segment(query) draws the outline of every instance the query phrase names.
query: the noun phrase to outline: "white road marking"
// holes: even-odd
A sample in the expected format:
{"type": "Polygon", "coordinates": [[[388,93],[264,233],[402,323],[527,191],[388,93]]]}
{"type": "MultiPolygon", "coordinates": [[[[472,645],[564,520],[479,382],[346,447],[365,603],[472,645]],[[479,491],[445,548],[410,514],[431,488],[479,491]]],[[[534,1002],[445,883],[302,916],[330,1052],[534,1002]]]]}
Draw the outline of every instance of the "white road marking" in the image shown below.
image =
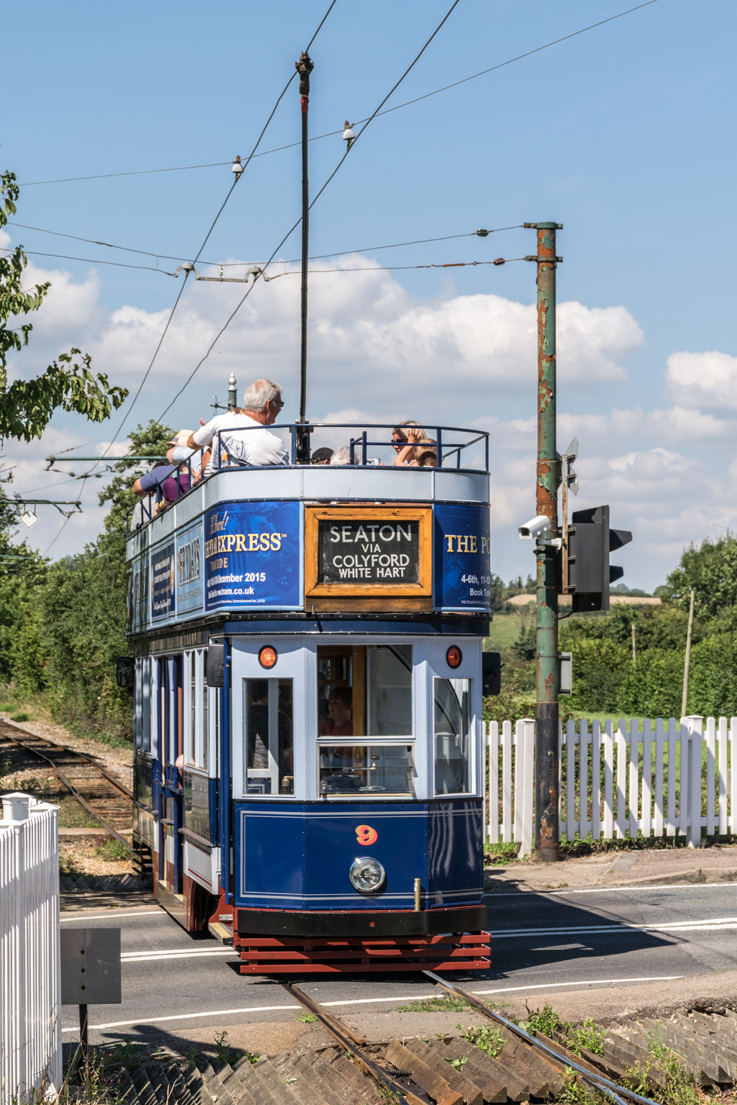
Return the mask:
{"type": "MultiPolygon", "coordinates": [[[[293,1011],[300,1007],[296,1004],[288,1005],[261,1006],[198,1012],[170,1016],[158,1017],[149,1021],[143,1016],[130,1020],[91,1025],[89,1029],[98,1030],[144,1024],[151,1025],[194,1018],[275,1011],[293,1011]]],[[[654,976],[647,977],[616,979],[593,979],[571,982],[558,982],[470,991],[475,995],[500,994],[507,992],[545,988],[550,989],[574,986],[597,986],[624,983],[678,980],[686,976],[654,976]]],[[[394,1003],[424,1000],[438,996],[436,993],[402,995],[365,999],[350,999],[335,1001],[324,1001],[320,1003],[325,1007],[349,1006],[387,1002],[394,1003]]],[[[79,1032],[77,1025],[62,1028],[62,1032],[79,1032]]]]}
{"type": "Polygon", "coordinates": [[[121,954],[121,961],[126,963],[130,962],[153,961],[164,962],[170,960],[176,960],[186,958],[231,955],[239,955],[231,948],[218,948],[199,951],[190,951],[174,949],[170,951],[147,952],[130,952],[121,954]]]}
{"type": "Polygon", "coordinates": [[[601,933],[671,932],[710,931],[729,931],[737,928],[737,917],[669,922],[651,924],[637,925],[625,921],[612,925],[570,926],[561,926],[538,928],[523,928],[499,931],[492,930],[493,941],[531,936],[553,936],[601,933]]]}
{"type": "Polygon", "coordinates": [[[153,910],[143,910],[135,912],[130,912],[120,913],[115,910],[111,910],[110,912],[103,915],[94,915],[90,916],[82,911],[74,914],[67,914],[60,917],[61,922],[76,920],[82,920],[113,919],[123,917],[156,916],[169,918],[170,915],[162,909],[157,909],[153,910]]]}
{"type": "Polygon", "coordinates": [[[646,886],[626,885],[603,887],[594,887],[574,889],[558,889],[554,890],[542,889],[533,889],[525,891],[507,892],[486,891],[485,896],[496,898],[503,897],[514,897],[519,898],[529,894],[539,894],[547,896],[563,896],[577,894],[612,893],[649,891],[665,891],[689,889],[694,890],[731,887],[737,887],[737,882],[716,882],[714,883],[693,883],[653,885],[646,886]]]}

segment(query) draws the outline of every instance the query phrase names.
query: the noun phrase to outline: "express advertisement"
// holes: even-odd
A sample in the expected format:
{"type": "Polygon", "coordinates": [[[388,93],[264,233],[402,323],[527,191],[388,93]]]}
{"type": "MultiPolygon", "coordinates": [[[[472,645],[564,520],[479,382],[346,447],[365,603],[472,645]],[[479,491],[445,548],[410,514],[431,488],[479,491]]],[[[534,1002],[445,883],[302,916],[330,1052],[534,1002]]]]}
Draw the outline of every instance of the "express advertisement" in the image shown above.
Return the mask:
{"type": "Polygon", "coordinates": [[[273,609],[296,609],[302,607],[302,533],[301,504],[297,502],[241,502],[220,505],[206,513],[204,541],[205,581],[205,606],[208,611],[222,608],[259,607],[273,609]]]}
{"type": "Polygon", "coordinates": [[[153,550],[151,554],[151,614],[152,620],[157,620],[174,614],[176,609],[175,600],[175,543],[171,543],[153,550]]]}
{"type": "Polygon", "coordinates": [[[135,559],[128,569],[127,612],[127,620],[128,632],[140,632],[146,629],[147,619],[149,568],[148,551],[135,559]]]}
{"type": "Polygon", "coordinates": [[[459,505],[438,504],[434,513],[434,546],[435,560],[434,605],[436,609],[490,611],[490,508],[479,504],[459,505]]]}
{"type": "Polygon", "coordinates": [[[202,519],[176,536],[176,565],[177,609],[179,613],[198,611],[204,609],[204,568],[202,544],[202,519]]]}

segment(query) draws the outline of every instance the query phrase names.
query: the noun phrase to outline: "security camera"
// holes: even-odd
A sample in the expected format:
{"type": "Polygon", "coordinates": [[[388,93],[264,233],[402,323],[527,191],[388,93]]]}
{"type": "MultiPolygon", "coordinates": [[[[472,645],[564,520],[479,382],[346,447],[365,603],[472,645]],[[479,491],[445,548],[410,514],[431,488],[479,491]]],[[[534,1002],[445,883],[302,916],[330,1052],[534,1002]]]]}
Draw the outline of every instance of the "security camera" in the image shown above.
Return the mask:
{"type": "Polygon", "coordinates": [[[530,539],[540,537],[546,530],[550,529],[550,519],[546,515],[541,515],[535,517],[519,527],[519,537],[522,539],[530,539]]]}

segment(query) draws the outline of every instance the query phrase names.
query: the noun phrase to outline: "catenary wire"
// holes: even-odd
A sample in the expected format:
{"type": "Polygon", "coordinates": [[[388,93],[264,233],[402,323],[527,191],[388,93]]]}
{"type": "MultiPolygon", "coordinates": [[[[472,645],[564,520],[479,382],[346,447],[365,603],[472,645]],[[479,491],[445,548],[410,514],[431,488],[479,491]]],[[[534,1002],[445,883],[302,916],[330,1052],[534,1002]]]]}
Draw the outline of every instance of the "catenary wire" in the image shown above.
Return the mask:
{"type": "MultiPolygon", "coordinates": [[[[208,357],[217,342],[250,294],[255,284],[255,279],[245,293],[212,342],[204,355],[192,371],[182,386],[159,417],[160,422],[187,387],[201,366],[208,357]]],[[[405,78],[425,51],[450,16],[460,0],[455,0],[450,8],[409,66],[382,101],[379,106],[362,128],[356,139],[360,136],[376,115],[379,109],[388,99],[405,78]]],[[[301,216],[283,238],[263,267],[264,271],[272,262],[277,253],[302,221],[301,216]]],[[[347,149],[335,168],[310,204],[310,210],[344,162],[350,149],[347,149]]]]}
{"type": "MultiPolygon", "coordinates": [[[[484,235],[478,235],[478,231],[443,236],[420,240],[336,251],[320,255],[311,255],[307,260],[316,260],[343,254],[369,252],[392,248],[443,241],[465,237],[481,236],[522,227],[522,223],[514,226],[486,230],[484,235]]],[[[64,237],[109,248],[157,258],[175,260],[184,262],[189,259],[182,256],[174,256],[122,246],[69,234],[15,223],[9,220],[7,225],[13,225],[47,234],[64,237]]],[[[117,262],[96,261],[91,259],[28,250],[24,248],[24,252],[31,256],[44,256],[95,263],[118,265],[124,267],[148,269],[172,276],[176,275],[157,267],[149,266],[127,266],[117,262]]],[[[219,266],[225,268],[240,267],[265,263],[261,261],[219,262],[202,260],[202,264],[215,267],[219,266]]],[[[301,258],[288,259],[285,263],[297,263],[301,258]]],[[[3,249],[7,253],[13,253],[16,249],[3,249]]]]}
{"type": "MultiPolygon", "coordinates": [[[[236,174],[233,182],[205,237],[193,263],[198,260],[222,212],[239,181],[243,177],[245,170],[252,159],[287,90],[296,76],[296,70],[286,83],[275,104],[258,138],[244,164],[241,172],[236,174]]],[[[100,458],[104,457],[115,442],[138,399],[152,369],[184,290],[189,272],[187,272],[152,359],[130,404],[114,436],[100,458]]],[[[317,29],[310,40],[311,45],[338,0],[332,0],[317,29]]]]}
{"type": "MultiPolygon", "coordinates": [[[[645,0],[645,2],[535,48],[474,74],[380,112],[381,116],[396,111],[476,79],[542,51],[653,4],[658,0],[645,0]]],[[[118,172],[22,183],[21,187],[138,175],[145,175],[168,172],[183,171],[214,167],[222,167],[231,163],[229,160],[223,162],[171,167],[156,169],[118,172]]],[[[255,157],[261,157],[299,146],[299,142],[256,153],[255,157]]],[[[344,133],[341,129],[314,136],[309,141],[316,141],[344,133]]],[[[352,125],[359,125],[368,121],[362,118],[352,125]]]]}
{"type": "MultiPolygon", "coordinates": [[[[74,256],[43,252],[23,249],[23,253],[28,256],[35,256],[78,261],[97,265],[101,264],[109,266],[131,269],[157,272],[170,277],[175,277],[175,274],[153,266],[127,264],[122,262],[108,261],[100,259],[83,258],[74,256]]],[[[4,248],[0,248],[0,252],[11,254],[17,251],[4,248]]]]}

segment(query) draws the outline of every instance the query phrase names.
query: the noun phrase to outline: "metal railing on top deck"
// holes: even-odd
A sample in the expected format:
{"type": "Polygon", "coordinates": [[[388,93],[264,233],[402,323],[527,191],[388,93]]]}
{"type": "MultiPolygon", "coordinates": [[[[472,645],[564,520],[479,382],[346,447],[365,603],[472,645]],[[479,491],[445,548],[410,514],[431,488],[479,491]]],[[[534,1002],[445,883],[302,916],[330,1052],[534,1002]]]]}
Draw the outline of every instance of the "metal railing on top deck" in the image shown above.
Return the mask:
{"type": "MultiPolygon", "coordinates": [[[[236,442],[253,431],[286,431],[288,435],[288,461],[281,465],[268,465],[269,468],[285,469],[300,466],[296,455],[306,436],[310,454],[320,447],[315,438],[319,430],[334,443],[338,431],[347,430],[347,439],[342,445],[349,450],[349,462],[342,466],[331,463],[330,467],[372,466],[395,467],[394,460],[398,447],[411,446],[419,452],[434,453],[435,464],[424,463],[423,468],[430,471],[449,470],[489,474],[489,432],[456,427],[438,426],[423,428],[424,439],[415,443],[393,438],[397,431],[406,432],[414,427],[394,424],[344,423],[278,423],[270,426],[252,425],[234,426],[216,432],[212,445],[212,453],[205,480],[223,470],[264,468],[268,466],[254,465],[228,450],[228,439],[237,434],[236,442]],[[483,464],[461,465],[465,451],[480,443],[483,454],[483,464]],[[369,449],[389,450],[386,463],[379,457],[369,457],[369,449]],[[466,435],[471,440],[454,440],[452,435],[466,435]],[[372,431],[389,431],[383,439],[372,431]]],[[[127,534],[150,522],[156,514],[170,505],[160,506],[160,497],[153,491],[142,498],[127,518],[127,534]],[[139,507],[143,518],[134,528],[131,521],[139,507]]],[[[204,477],[192,466],[192,458],[202,450],[197,451],[164,479],[174,479],[177,485],[176,500],[188,493],[204,477]],[[187,476],[187,487],[183,486],[185,472],[187,476]]],[[[404,463],[401,467],[415,467],[404,463]]]]}

